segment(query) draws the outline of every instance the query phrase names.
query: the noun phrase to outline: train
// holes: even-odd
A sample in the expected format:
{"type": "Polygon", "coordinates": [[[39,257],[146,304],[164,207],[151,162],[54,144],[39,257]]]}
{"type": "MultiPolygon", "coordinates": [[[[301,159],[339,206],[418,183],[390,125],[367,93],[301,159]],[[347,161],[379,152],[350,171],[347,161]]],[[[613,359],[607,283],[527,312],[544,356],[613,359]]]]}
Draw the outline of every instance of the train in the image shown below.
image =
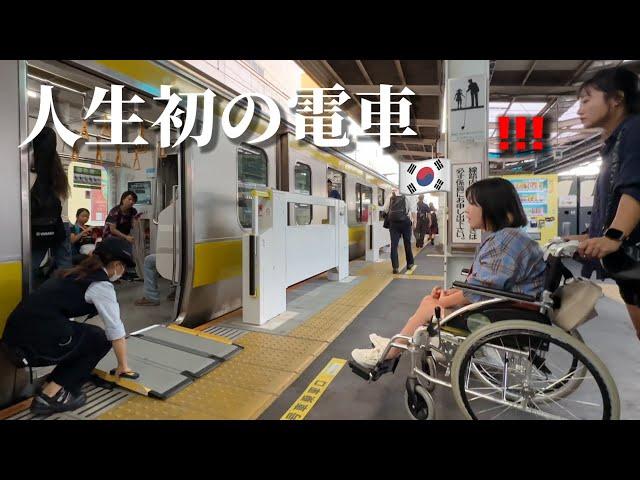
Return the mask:
{"type": "MultiPolygon", "coordinates": [[[[7,234],[0,238],[0,281],[4,292],[0,309],[0,334],[7,316],[22,296],[30,291],[31,256],[30,251],[29,188],[33,181],[31,148],[16,148],[31,131],[41,110],[39,94],[41,85],[53,85],[55,111],[65,127],[82,137],[72,149],[58,138],[58,152],[66,170],[71,188],[71,197],[63,204],[63,219],[74,223],[76,209],[86,206],[91,212],[90,225],[103,226],[108,210],[118,204],[122,192],[133,189],[138,195],[138,209],[148,242],[145,253],[168,252],[172,265],[157,270],[176,287],[175,299],[167,319],[192,328],[242,307],[242,237],[252,226],[250,192],[255,189],[275,189],[317,196],[328,196],[327,179],[331,180],[346,204],[348,213],[350,260],[365,254],[365,227],[372,204],[382,206],[395,186],[389,180],[337,150],[315,146],[308,138],[296,140],[294,126],[282,119],[276,135],[262,144],[249,143],[266,130],[269,119],[259,110],[244,136],[234,139],[226,137],[220,125],[223,109],[237,94],[190,66],[174,61],[4,61],[0,62],[3,108],[1,113],[0,146],[6,168],[0,182],[3,193],[2,211],[7,234]],[[154,99],[160,95],[160,85],[171,85],[173,92],[200,92],[208,88],[216,94],[212,142],[201,149],[191,138],[175,147],[160,148],[158,127],[152,125],[162,112],[163,103],[154,99]],[[141,135],[149,145],[97,146],[89,142],[108,142],[111,137],[107,122],[97,123],[84,119],[95,88],[110,89],[112,84],[124,85],[124,100],[138,94],[145,104],[125,105],[125,119],[134,112],[143,122],[125,126],[124,140],[129,142],[141,135]],[[165,232],[172,240],[161,245],[157,241],[165,232]]],[[[326,208],[296,203],[290,207],[289,225],[319,224],[328,221],[326,208]]],[[[232,111],[232,122],[238,122],[246,106],[238,102],[232,111]]],[[[92,117],[109,120],[109,109],[99,107],[92,117]]],[[[172,145],[179,133],[174,127],[171,133],[172,145]]],[[[199,117],[193,134],[198,132],[202,121],[199,117]]]]}

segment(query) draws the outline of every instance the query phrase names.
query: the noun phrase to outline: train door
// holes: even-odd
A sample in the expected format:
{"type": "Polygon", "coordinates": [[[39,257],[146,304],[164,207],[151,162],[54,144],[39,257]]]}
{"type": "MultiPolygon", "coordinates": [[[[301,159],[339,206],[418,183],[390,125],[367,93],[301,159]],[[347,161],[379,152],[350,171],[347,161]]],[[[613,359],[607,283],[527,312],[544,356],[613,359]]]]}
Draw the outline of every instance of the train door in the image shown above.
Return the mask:
{"type": "MultiPolygon", "coordinates": [[[[39,112],[39,95],[41,85],[53,85],[54,103],[58,115],[68,129],[83,137],[71,148],[58,137],[57,150],[69,183],[70,195],[63,205],[62,216],[69,232],[62,252],[70,265],[61,265],[58,253],[51,250],[43,257],[33,250],[24,253],[32,260],[32,288],[52,274],[51,268],[75,265],[91,252],[91,245],[73,244],[71,232],[78,227],[77,213],[83,209],[89,212],[89,219],[83,228],[92,230],[90,237],[96,246],[107,232],[105,227],[108,216],[119,208],[123,197],[128,191],[134,194],[135,217],[122,232],[131,243],[136,263],[115,285],[123,322],[128,333],[154,324],[174,321],[179,299],[181,220],[180,187],[181,175],[180,152],[176,149],[159,149],[159,129],[151,127],[161,113],[163,106],[125,84],[123,98],[131,98],[135,93],[146,101],[133,111],[125,111],[125,118],[134,112],[143,122],[133,125],[123,125],[123,140],[131,143],[138,135],[146,140],[147,145],[110,145],[111,133],[108,123],[93,122],[95,118],[109,119],[110,109],[106,101],[92,115],[90,120],[83,119],[96,87],[110,89],[111,83],[102,77],[59,62],[28,62],[27,81],[29,93],[27,130],[21,133],[23,139],[32,130],[39,112]],[[103,145],[88,145],[99,141],[103,145]],[[163,268],[169,262],[171,269],[163,268]]],[[[177,131],[171,131],[172,144],[177,137],[177,131]]],[[[23,211],[28,211],[28,206],[23,205],[23,211]]],[[[99,318],[89,321],[100,323],[99,318]]],[[[32,173],[31,184],[36,176],[32,173]]]]}

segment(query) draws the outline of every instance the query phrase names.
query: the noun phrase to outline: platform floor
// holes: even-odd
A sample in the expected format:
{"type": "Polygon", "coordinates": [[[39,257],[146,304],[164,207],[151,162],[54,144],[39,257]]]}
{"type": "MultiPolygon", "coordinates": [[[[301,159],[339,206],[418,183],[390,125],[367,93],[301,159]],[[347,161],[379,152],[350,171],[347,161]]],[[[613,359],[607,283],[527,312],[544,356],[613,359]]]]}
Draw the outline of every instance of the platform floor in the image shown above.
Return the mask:
{"type": "MultiPolygon", "coordinates": [[[[419,251],[415,250],[417,269],[408,276],[402,267],[400,274],[393,276],[388,258],[376,264],[357,260],[350,262],[350,277],[344,282],[330,282],[322,275],[290,288],[287,293],[288,311],[260,328],[242,324],[241,309],[197,328],[202,331],[223,336],[244,347],[241,352],[168,400],[157,400],[133,394],[117,397],[117,401],[101,403],[99,407],[90,409],[90,416],[73,411],[61,417],[79,419],[282,419],[309,386],[330,370],[330,378],[305,414],[305,419],[409,420],[402,395],[410,358],[402,358],[394,375],[386,375],[376,382],[368,383],[353,374],[346,364],[353,348],[369,347],[368,334],[374,332],[387,337],[395,333],[415,310],[421,298],[442,281],[443,259],[437,247],[428,246],[419,251]]],[[[586,342],[608,366],[618,386],[623,419],[640,419],[640,368],[639,343],[614,284],[603,284],[606,295],[597,306],[599,316],[579,329],[586,342]]],[[[163,303],[161,307],[135,308],[136,312],[126,312],[126,320],[138,328],[167,321],[162,318],[171,315],[172,302],[167,301],[168,284],[163,284],[163,303]]],[[[438,419],[462,419],[449,389],[437,386],[434,392],[438,419]]],[[[142,284],[124,287],[119,294],[125,303],[141,296],[142,284]]],[[[10,418],[29,419],[25,412],[15,411],[10,418]]],[[[400,263],[404,268],[404,255],[400,253],[400,263]]]]}

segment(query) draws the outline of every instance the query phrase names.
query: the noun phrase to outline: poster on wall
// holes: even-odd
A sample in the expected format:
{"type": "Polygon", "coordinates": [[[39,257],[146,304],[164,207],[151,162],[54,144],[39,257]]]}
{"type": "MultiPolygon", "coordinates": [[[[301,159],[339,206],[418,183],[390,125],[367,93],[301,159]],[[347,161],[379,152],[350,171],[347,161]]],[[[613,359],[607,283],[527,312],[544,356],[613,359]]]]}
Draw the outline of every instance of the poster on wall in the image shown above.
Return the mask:
{"type": "Polygon", "coordinates": [[[479,143],[486,142],[487,136],[487,125],[486,84],[484,75],[469,75],[464,77],[448,79],[447,92],[449,109],[448,113],[450,142],[470,142],[479,143]]]}
{"type": "Polygon", "coordinates": [[[96,222],[105,222],[108,212],[108,208],[107,201],[104,195],[102,190],[91,190],[91,206],[90,210],[91,214],[91,221],[96,222]]]}
{"type": "Polygon", "coordinates": [[[480,230],[471,229],[468,222],[468,218],[465,212],[467,204],[465,193],[468,187],[480,179],[481,175],[482,163],[477,161],[477,163],[457,164],[451,164],[452,198],[452,210],[453,214],[451,220],[451,243],[456,245],[465,244],[479,244],[481,240],[480,230]]]}
{"type": "Polygon", "coordinates": [[[527,224],[525,228],[530,237],[543,245],[557,236],[558,228],[558,220],[557,175],[524,175],[520,176],[503,176],[513,184],[517,191],[521,200],[524,211],[527,217],[527,224]]]}

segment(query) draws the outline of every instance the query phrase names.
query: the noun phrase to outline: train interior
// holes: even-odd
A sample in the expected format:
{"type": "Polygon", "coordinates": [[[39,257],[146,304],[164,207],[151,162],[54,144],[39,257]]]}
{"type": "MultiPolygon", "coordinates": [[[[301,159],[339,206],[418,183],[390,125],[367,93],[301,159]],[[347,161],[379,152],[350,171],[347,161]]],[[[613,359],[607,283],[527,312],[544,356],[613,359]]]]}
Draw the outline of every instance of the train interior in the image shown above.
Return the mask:
{"type": "MultiPolygon", "coordinates": [[[[88,121],[83,120],[91,104],[95,88],[110,89],[110,82],[59,62],[29,62],[27,75],[29,132],[33,129],[40,109],[40,93],[42,85],[53,85],[54,104],[57,116],[67,129],[84,137],[76,143],[76,150],[57,138],[57,150],[68,177],[71,195],[63,205],[62,218],[71,225],[76,224],[76,212],[81,208],[89,209],[90,215],[85,227],[90,228],[94,241],[100,241],[109,211],[119,205],[121,195],[126,191],[134,191],[138,197],[134,207],[138,213],[138,219],[130,233],[134,240],[134,250],[137,266],[129,270],[115,285],[121,309],[122,318],[128,333],[153,324],[171,322],[175,317],[177,279],[158,277],[160,304],[156,306],[138,306],[133,303],[143,297],[144,258],[151,253],[155,253],[158,230],[157,220],[162,211],[173,208],[172,200],[179,184],[178,152],[171,149],[157,149],[158,131],[150,126],[160,113],[161,104],[125,88],[123,92],[123,100],[130,100],[135,93],[145,100],[144,104],[125,104],[123,118],[128,119],[134,112],[142,119],[142,123],[123,124],[123,140],[132,142],[138,135],[146,140],[149,145],[107,146],[87,145],[91,142],[110,142],[109,124],[93,122],[97,119],[109,119],[110,108],[108,103],[102,103],[91,115],[88,121]]],[[[31,288],[44,280],[49,272],[52,259],[45,257],[33,278],[31,288]]],[[[36,176],[32,169],[29,177],[32,184],[36,176]]],[[[99,325],[99,316],[88,321],[99,325]]],[[[79,253],[72,245],[72,253],[79,253]]]]}

